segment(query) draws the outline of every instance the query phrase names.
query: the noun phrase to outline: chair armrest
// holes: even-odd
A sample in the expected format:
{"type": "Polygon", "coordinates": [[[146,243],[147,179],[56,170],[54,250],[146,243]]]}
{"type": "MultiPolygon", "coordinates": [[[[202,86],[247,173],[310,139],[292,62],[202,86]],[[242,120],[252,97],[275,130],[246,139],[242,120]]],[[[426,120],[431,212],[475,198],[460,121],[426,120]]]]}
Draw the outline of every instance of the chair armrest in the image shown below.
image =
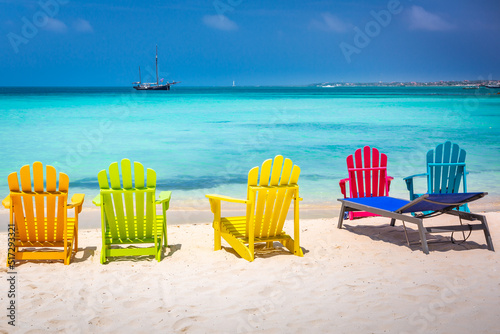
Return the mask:
{"type": "Polygon", "coordinates": [[[391,181],[395,180],[394,179],[394,177],[388,176],[386,177],[387,191],[387,196],[389,196],[388,194],[390,190],[391,181]]]}
{"type": "Polygon", "coordinates": [[[101,206],[101,203],[100,194],[96,196],[92,201],[92,203],[96,205],[97,206],[101,206]]]}
{"type": "Polygon", "coordinates": [[[427,175],[427,173],[423,173],[421,174],[417,174],[406,177],[402,180],[406,180],[405,181],[408,182],[407,180],[411,180],[416,177],[428,176],[427,175]]]}
{"type": "Polygon", "coordinates": [[[82,207],[84,200],[85,195],[83,194],[74,194],[71,199],[71,201],[72,202],[68,203],[67,208],[77,208],[78,213],[80,213],[82,209],[82,207]]]}
{"type": "Polygon", "coordinates": [[[228,202],[240,203],[245,204],[249,203],[249,200],[243,199],[239,199],[227,196],[213,194],[209,194],[205,196],[210,199],[209,200],[220,200],[228,202]]]}
{"type": "Polygon", "coordinates": [[[407,188],[407,189],[410,193],[410,199],[413,200],[414,195],[413,178],[418,177],[426,176],[429,174],[425,173],[421,173],[423,174],[417,174],[406,177],[403,180],[405,181],[407,188]]]}
{"type": "Polygon", "coordinates": [[[209,199],[211,210],[214,214],[216,218],[216,219],[220,219],[221,209],[221,201],[231,202],[236,203],[246,204],[250,202],[249,200],[240,199],[234,198],[227,196],[213,194],[209,194],[205,196],[209,199]]]}
{"type": "Polygon", "coordinates": [[[162,204],[162,206],[164,214],[165,214],[166,210],[168,210],[172,192],[170,191],[161,191],[159,195],[159,199],[155,201],[155,204],[162,204]]]}
{"type": "Polygon", "coordinates": [[[7,195],[2,202],[2,205],[7,209],[11,208],[10,207],[10,195],[7,195]]]}
{"type": "Polygon", "coordinates": [[[170,191],[161,191],[159,195],[159,199],[154,202],[157,204],[161,204],[170,201],[172,192],[170,191]]]}
{"type": "Polygon", "coordinates": [[[344,178],[346,179],[342,179],[339,181],[339,185],[341,189],[341,191],[345,199],[347,197],[346,190],[346,184],[349,180],[349,178],[344,178]]]}

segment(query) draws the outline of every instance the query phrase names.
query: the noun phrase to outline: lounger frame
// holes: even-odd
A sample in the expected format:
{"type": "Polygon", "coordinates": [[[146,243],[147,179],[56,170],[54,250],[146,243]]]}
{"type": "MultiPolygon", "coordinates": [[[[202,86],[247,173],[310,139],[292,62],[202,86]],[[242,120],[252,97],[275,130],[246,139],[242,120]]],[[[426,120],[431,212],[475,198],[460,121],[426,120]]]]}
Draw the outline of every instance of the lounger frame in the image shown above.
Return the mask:
{"type": "MultiPolygon", "coordinates": [[[[410,202],[397,210],[393,211],[386,210],[363,204],[352,202],[351,199],[338,199],[342,204],[337,227],[341,230],[345,212],[356,211],[367,211],[385,217],[391,218],[390,226],[394,226],[396,220],[412,223],[417,225],[423,252],[429,255],[429,249],[425,233],[435,233],[446,232],[465,231],[483,230],[488,248],[489,250],[494,251],[493,245],[486,218],[484,215],[467,212],[453,210],[458,205],[451,205],[441,210],[434,211],[432,215],[428,214],[425,215],[421,214],[414,216],[401,213],[417,203],[427,199],[430,195],[426,194],[410,202]],[[440,214],[447,214],[459,217],[459,219],[469,221],[479,221],[479,224],[456,225],[442,226],[424,227],[423,219],[440,214]]],[[[484,197],[487,193],[482,193],[482,195],[476,198],[484,197]]]]}

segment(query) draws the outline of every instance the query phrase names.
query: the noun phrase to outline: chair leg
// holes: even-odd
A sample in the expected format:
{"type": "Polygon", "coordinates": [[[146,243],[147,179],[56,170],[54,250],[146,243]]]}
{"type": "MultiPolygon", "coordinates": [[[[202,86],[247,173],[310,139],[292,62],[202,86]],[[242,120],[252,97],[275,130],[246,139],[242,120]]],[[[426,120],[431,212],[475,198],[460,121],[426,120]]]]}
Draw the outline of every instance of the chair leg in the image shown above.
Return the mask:
{"type": "Polygon", "coordinates": [[[425,229],[424,229],[422,221],[421,220],[418,224],[418,228],[420,236],[422,247],[422,249],[425,254],[429,254],[429,251],[427,242],[425,234],[425,229]]]}
{"type": "Polygon", "coordinates": [[[254,242],[253,240],[249,240],[248,247],[248,253],[250,253],[250,257],[249,262],[252,262],[254,259],[255,254],[254,247],[254,242]]]}
{"type": "Polygon", "coordinates": [[[483,226],[483,230],[488,248],[489,250],[494,251],[494,248],[492,240],[487,223],[486,218],[485,216],[481,216],[480,220],[483,226]]]}
{"type": "Polygon", "coordinates": [[[221,249],[221,235],[220,226],[220,222],[214,222],[213,226],[214,228],[214,251],[222,250],[221,249]]]}
{"type": "Polygon", "coordinates": [[[487,245],[489,250],[494,251],[494,248],[491,236],[489,230],[486,218],[484,215],[477,214],[464,212],[462,211],[451,211],[450,213],[457,216],[461,219],[472,220],[476,220],[481,222],[482,227],[485,237],[487,245]]]}
{"type": "Polygon", "coordinates": [[[409,240],[407,232],[406,226],[404,221],[402,221],[404,229],[405,236],[407,241],[407,243],[409,247],[411,246],[409,240]]]}
{"type": "Polygon", "coordinates": [[[74,236],[74,241],[73,239],[74,247],[74,254],[76,257],[76,253],[78,252],[78,232],[75,227],[74,236]]]}
{"type": "Polygon", "coordinates": [[[164,215],[163,233],[163,243],[165,247],[168,247],[167,238],[167,222],[166,215],[164,215]]]}
{"type": "Polygon", "coordinates": [[[345,204],[342,204],[339,216],[338,225],[337,227],[340,229],[342,228],[343,219],[344,219],[345,208],[345,204]]]}
{"type": "Polygon", "coordinates": [[[101,250],[100,263],[103,264],[106,262],[106,247],[107,246],[103,245],[101,250]]]}
{"type": "Polygon", "coordinates": [[[161,240],[159,240],[158,248],[156,256],[156,260],[159,262],[161,261],[162,253],[163,248],[161,240]]]}
{"type": "Polygon", "coordinates": [[[68,265],[70,264],[70,260],[72,253],[71,244],[69,247],[65,248],[64,253],[64,265],[68,265]]]}
{"type": "Polygon", "coordinates": [[[304,256],[302,249],[300,246],[298,241],[294,239],[295,240],[290,239],[286,239],[280,242],[292,253],[297,256],[302,257],[304,256]]]}
{"type": "Polygon", "coordinates": [[[168,247],[167,237],[166,226],[164,229],[163,235],[164,233],[163,238],[163,245],[164,247],[168,247]]]}

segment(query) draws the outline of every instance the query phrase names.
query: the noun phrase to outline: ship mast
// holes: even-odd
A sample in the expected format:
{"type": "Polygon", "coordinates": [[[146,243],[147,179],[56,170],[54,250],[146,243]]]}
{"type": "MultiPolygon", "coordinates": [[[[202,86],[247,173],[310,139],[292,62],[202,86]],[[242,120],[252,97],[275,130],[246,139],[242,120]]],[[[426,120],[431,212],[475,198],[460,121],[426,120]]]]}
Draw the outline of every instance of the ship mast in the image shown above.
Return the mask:
{"type": "Polygon", "coordinates": [[[156,72],[157,86],[159,85],[158,78],[158,63],[157,48],[157,44],[156,46],[156,72]]]}
{"type": "Polygon", "coordinates": [[[140,65],[139,68],[139,74],[140,78],[139,83],[140,85],[142,81],[141,77],[141,74],[140,65]]]}

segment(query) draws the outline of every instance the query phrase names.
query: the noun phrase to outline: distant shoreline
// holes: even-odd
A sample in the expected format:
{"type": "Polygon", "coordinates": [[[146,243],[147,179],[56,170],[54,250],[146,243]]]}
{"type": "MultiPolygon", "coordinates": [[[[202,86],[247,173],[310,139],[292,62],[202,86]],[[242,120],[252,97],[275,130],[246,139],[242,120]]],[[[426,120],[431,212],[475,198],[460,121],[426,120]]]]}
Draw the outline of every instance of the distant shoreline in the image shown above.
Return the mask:
{"type": "MultiPolygon", "coordinates": [[[[486,85],[500,85],[500,80],[495,80],[474,80],[452,81],[435,81],[423,82],[403,81],[381,82],[346,82],[342,81],[330,82],[321,82],[297,85],[242,85],[238,86],[222,85],[199,86],[186,84],[182,86],[176,87],[176,89],[195,88],[263,88],[283,87],[290,88],[298,88],[302,87],[306,88],[323,87],[435,87],[447,87],[451,88],[456,87],[467,87],[476,86],[478,87],[486,85]]],[[[51,86],[6,86],[0,85],[0,89],[11,88],[132,88],[133,87],[128,85],[118,86],[108,86],[104,85],[100,86],[89,86],[85,85],[79,86],[65,86],[61,85],[51,86]]]]}
{"type": "Polygon", "coordinates": [[[315,83],[310,86],[323,87],[459,87],[482,88],[486,85],[500,85],[500,80],[464,80],[462,81],[444,81],[422,82],[397,81],[389,82],[372,82],[368,83],[356,82],[333,82],[315,83]]]}

